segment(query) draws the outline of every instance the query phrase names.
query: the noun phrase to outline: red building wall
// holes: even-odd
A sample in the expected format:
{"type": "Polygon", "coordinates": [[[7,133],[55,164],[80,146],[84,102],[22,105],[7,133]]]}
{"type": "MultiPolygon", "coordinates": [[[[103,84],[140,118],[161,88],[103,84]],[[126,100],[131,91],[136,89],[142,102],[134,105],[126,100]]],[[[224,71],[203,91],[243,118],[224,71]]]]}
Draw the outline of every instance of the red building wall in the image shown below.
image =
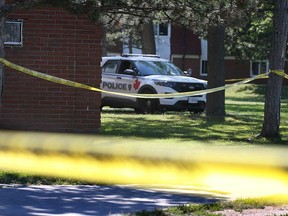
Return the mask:
{"type": "MultiPolygon", "coordinates": [[[[101,51],[101,29],[99,24],[92,23],[86,15],[74,15],[60,8],[50,8],[45,7],[35,9],[18,11],[9,16],[10,19],[23,19],[23,47],[5,47],[6,55],[6,59],[22,66],[45,73],[96,87],[100,87],[101,75],[100,71],[101,51]]],[[[93,132],[98,131],[100,124],[100,108],[101,98],[100,93],[79,89],[58,84],[39,79],[5,67],[4,80],[4,85],[2,97],[0,116],[0,128],[5,129],[35,130],[46,131],[69,132],[93,132]]]]}
{"type": "Polygon", "coordinates": [[[224,63],[225,75],[225,79],[233,79],[246,78],[250,78],[250,61],[245,61],[237,60],[233,58],[232,59],[226,58],[224,63]]]}
{"type": "Polygon", "coordinates": [[[171,54],[200,55],[201,53],[201,42],[198,36],[194,34],[192,30],[176,25],[172,25],[171,34],[171,54]]]}

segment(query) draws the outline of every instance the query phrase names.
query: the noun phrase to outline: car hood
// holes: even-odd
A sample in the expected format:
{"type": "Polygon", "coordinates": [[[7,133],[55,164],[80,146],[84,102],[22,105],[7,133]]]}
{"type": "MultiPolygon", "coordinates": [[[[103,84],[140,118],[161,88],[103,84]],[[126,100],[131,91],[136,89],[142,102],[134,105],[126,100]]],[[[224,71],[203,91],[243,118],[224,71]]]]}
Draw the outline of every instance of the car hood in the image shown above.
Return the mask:
{"type": "Polygon", "coordinates": [[[191,77],[183,76],[173,76],[157,75],[149,75],[151,76],[147,76],[146,78],[150,78],[151,80],[158,81],[174,82],[189,83],[196,83],[194,82],[200,83],[198,82],[202,83],[206,83],[208,82],[204,80],[191,77]]]}

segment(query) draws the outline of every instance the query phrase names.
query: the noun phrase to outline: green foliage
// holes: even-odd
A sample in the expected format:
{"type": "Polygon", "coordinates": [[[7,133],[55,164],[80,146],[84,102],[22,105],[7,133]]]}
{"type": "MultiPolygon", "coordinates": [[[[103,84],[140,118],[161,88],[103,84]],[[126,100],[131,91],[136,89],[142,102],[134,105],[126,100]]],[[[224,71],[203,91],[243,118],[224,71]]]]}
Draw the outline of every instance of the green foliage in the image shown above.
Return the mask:
{"type": "Polygon", "coordinates": [[[134,216],[132,215],[137,216],[167,216],[167,214],[165,214],[165,212],[159,209],[154,209],[156,210],[150,211],[145,210],[137,212],[134,214],[130,215],[130,216],[134,216]]]}
{"type": "Polygon", "coordinates": [[[232,209],[237,212],[241,212],[246,209],[263,209],[267,206],[277,206],[279,203],[267,201],[263,199],[251,198],[247,198],[245,199],[237,199],[233,201],[228,201],[218,202],[203,204],[198,204],[182,205],[163,210],[145,211],[138,212],[132,215],[139,216],[174,216],[187,215],[196,216],[220,216],[223,214],[217,213],[213,213],[217,211],[222,211],[226,209],[232,209]]]}
{"type": "Polygon", "coordinates": [[[57,7],[63,7],[76,14],[88,14],[93,21],[99,21],[103,22],[107,29],[107,36],[108,44],[115,46],[116,41],[126,42],[128,37],[132,34],[133,42],[133,46],[138,48],[141,47],[139,31],[141,24],[146,18],[151,18],[156,22],[160,22],[169,20],[173,22],[193,30],[203,37],[206,37],[207,29],[210,25],[225,25],[227,30],[227,55],[239,56],[240,58],[261,60],[266,59],[269,51],[272,28],[272,18],[273,0],[228,0],[204,1],[198,0],[194,1],[178,0],[180,1],[168,0],[164,1],[156,0],[141,1],[137,0],[107,0],[103,1],[97,0],[85,0],[81,1],[75,0],[65,0],[61,1],[55,0],[28,0],[26,1],[19,1],[23,7],[33,7],[40,4],[50,4],[57,7]]]}
{"type": "Polygon", "coordinates": [[[254,208],[259,209],[263,209],[268,205],[275,205],[275,203],[262,200],[263,199],[257,199],[247,198],[245,199],[238,199],[234,201],[230,201],[221,203],[223,209],[232,209],[238,212],[241,212],[246,209],[254,208]]]}
{"type": "Polygon", "coordinates": [[[262,0],[259,5],[255,11],[251,13],[249,22],[246,22],[245,25],[239,28],[232,28],[228,29],[227,34],[227,41],[226,45],[227,51],[227,55],[231,55],[236,56],[242,59],[260,60],[264,60],[268,59],[268,55],[270,50],[271,45],[272,33],[273,25],[272,27],[273,9],[273,1],[269,0],[262,0]]]}
{"type": "Polygon", "coordinates": [[[185,215],[189,213],[193,213],[193,215],[217,215],[209,212],[218,211],[220,211],[224,209],[221,203],[219,202],[214,202],[216,203],[198,204],[182,205],[175,207],[169,208],[169,212],[172,213],[180,215],[185,215]]]}
{"type": "Polygon", "coordinates": [[[82,182],[69,179],[65,179],[48,177],[38,176],[34,176],[22,173],[10,172],[6,171],[2,171],[1,173],[0,171],[0,184],[12,184],[31,185],[58,185],[71,184],[69,185],[87,184],[86,182],[82,182]]]}
{"type": "Polygon", "coordinates": [[[212,206],[213,204],[194,205],[196,204],[192,205],[181,205],[176,207],[172,207],[168,209],[160,210],[162,209],[156,209],[152,211],[145,211],[147,210],[137,212],[133,214],[128,215],[130,216],[178,216],[182,215],[201,216],[221,216],[221,214],[217,214],[213,213],[211,209],[207,208],[207,205],[211,205],[212,206]]]}
{"type": "Polygon", "coordinates": [[[267,59],[270,46],[272,28],[273,0],[235,0],[231,1],[226,0],[208,1],[180,1],[168,0],[164,1],[152,0],[146,1],[145,4],[135,0],[119,1],[117,5],[111,6],[110,1],[106,2],[102,5],[101,16],[102,21],[106,24],[107,32],[107,42],[111,45],[115,45],[115,41],[120,41],[125,44],[131,35],[133,39],[132,43],[133,47],[140,48],[141,44],[140,32],[141,24],[146,18],[151,18],[156,22],[161,22],[168,20],[192,30],[201,36],[205,38],[207,34],[207,28],[212,25],[225,25],[227,30],[226,47],[227,55],[231,55],[236,56],[242,59],[261,60],[267,59]]]}

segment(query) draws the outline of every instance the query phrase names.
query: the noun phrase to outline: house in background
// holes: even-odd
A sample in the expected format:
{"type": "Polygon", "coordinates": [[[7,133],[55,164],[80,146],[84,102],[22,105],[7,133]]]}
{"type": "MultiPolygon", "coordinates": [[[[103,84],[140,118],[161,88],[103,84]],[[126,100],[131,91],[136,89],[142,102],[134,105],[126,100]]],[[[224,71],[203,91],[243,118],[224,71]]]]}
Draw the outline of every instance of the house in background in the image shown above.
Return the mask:
{"type": "MultiPolygon", "coordinates": [[[[200,38],[189,29],[169,23],[155,25],[154,29],[156,48],[156,54],[163,58],[169,60],[175,64],[181,69],[185,71],[189,70],[192,71],[192,76],[203,79],[207,79],[208,71],[207,72],[208,52],[208,44],[206,40],[200,38]]],[[[225,56],[225,69],[226,75],[225,79],[235,79],[252,77],[268,71],[269,69],[269,64],[268,60],[262,60],[254,62],[247,60],[239,60],[232,56],[225,56]]],[[[133,49],[133,53],[137,54],[141,53],[141,49],[133,49]]],[[[128,47],[123,46],[123,53],[129,53],[128,47]]],[[[266,80],[260,80],[256,82],[262,83],[266,80]]]]}
{"type": "MultiPolygon", "coordinates": [[[[5,58],[14,63],[30,69],[34,70],[99,88],[101,80],[101,74],[100,65],[102,53],[101,44],[102,32],[100,24],[91,22],[87,15],[78,15],[72,14],[64,9],[45,6],[26,10],[18,10],[9,15],[6,20],[6,32],[10,34],[6,37],[5,48],[5,58]]],[[[51,82],[27,75],[18,71],[5,67],[3,88],[0,112],[0,129],[12,129],[46,131],[69,132],[94,132],[99,130],[100,124],[100,109],[101,97],[100,93],[66,86],[51,82]]]]}

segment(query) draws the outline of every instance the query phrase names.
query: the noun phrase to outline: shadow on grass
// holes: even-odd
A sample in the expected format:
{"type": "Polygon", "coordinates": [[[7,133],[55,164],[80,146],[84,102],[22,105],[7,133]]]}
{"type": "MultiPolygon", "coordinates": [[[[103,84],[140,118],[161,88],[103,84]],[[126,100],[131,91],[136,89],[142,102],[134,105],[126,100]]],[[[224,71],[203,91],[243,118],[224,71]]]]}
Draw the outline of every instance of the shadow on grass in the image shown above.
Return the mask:
{"type": "MultiPolygon", "coordinates": [[[[266,89],[266,85],[262,85],[258,84],[259,85],[250,84],[246,84],[237,89],[238,90],[233,91],[233,94],[228,94],[226,97],[227,100],[231,100],[241,102],[248,102],[246,101],[253,102],[264,102],[265,100],[266,89]],[[243,97],[239,97],[242,93],[243,97]]],[[[285,85],[282,90],[281,99],[284,100],[282,101],[287,103],[288,97],[288,93],[287,88],[285,85]]]]}
{"type": "Polygon", "coordinates": [[[229,115],[226,117],[224,122],[220,120],[215,119],[207,121],[206,117],[203,115],[198,115],[182,114],[155,116],[128,114],[122,113],[112,114],[104,113],[103,115],[106,120],[102,122],[101,135],[148,138],[180,139],[187,140],[213,140],[240,141],[249,142],[250,137],[256,135],[259,130],[260,120],[255,117],[247,115],[229,115]]]}
{"type": "Polygon", "coordinates": [[[243,85],[243,87],[239,88],[236,92],[236,93],[239,92],[250,92],[259,96],[264,96],[266,91],[266,85],[262,85],[258,84],[260,85],[243,85]]]}
{"type": "Polygon", "coordinates": [[[197,115],[191,114],[187,112],[167,113],[164,115],[136,115],[131,109],[117,110],[103,110],[102,115],[101,130],[100,134],[110,136],[115,136],[147,138],[154,138],[209,141],[213,140],[251,143],[251,140],[261,144],[287,144],[288,134],[288,104],[288,88],[284,86],[282,95],[281,118],[280,130],[283,137],[272,139],[258,139],[254,138],[260,133],[262,127],[264,112],[264,100],[266,89],[266,85],[246,84],[227,90],[226,99],[231,100],[226,105],[226,115],[224,121],[215,119],[207,119],[205,114],[197,115]]]}

